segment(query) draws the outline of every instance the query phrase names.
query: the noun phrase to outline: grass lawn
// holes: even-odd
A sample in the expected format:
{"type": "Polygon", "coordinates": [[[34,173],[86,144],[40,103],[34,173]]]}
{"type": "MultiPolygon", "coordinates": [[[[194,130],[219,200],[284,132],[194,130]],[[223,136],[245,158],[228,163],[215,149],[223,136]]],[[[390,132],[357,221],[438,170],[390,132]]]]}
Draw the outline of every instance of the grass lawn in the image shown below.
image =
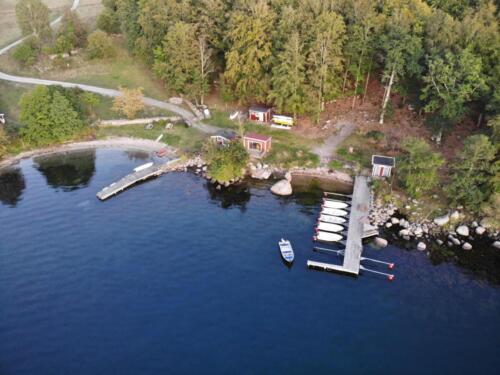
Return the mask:
{"type": "Polygon", "coordinates": [[[97,130],[97,137],[101,139],[113,136],[131,137],[149,139],[153,140],[157,139],[159,135],[163,134],[164,135],[161,141],[169,145],[170,146],[178,148],[184,152],[191,153],[200,151],[203,143],[206,136],[198,130],[182,125],[175,125],[171,130],[165,130],[163,124],[155,124],[152,130],[146,130],[144,125],[131,125],[116,127],[99,127],[97,130]]]}
{"type": "Polygon", "coordinates": [[[337,150],[335,155],[332,156],[336,159],[333,163],[339,164],[339,162],[348,162],[356,164],[362,168],[371,168],[371,155],[378,152],[377,142],[364,135],[355,132],[348,137],[337,150]],[[349,152],[350,147],[352,147],[353,153],[349,152]]]}
{"type": "Polygon", "coordinates": [[[19,119],[19,108],[18,103],[20,98],[23,94],[29,90],[29,87],[16,84],[13,84],[2,81],[0,81],[0,113],[4,113],[7,119],[7,121],[12,120],[17,122],[19,119]]]}

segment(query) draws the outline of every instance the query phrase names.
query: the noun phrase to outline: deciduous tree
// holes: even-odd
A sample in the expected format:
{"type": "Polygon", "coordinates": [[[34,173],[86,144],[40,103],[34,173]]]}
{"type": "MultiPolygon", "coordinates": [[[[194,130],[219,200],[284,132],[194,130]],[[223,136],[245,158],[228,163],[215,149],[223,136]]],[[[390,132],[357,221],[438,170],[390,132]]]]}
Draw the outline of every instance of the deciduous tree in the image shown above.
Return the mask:
{"type": "Polygon", "coordinates": [[[145,105],[143,99],[143,89],[141,88],[132,89],[124,88],[120,87],[121,95],[115,98],[113,105],[113,110],[119,113],[124,114],[127,118],[131,119],[135,117],[138,113],[144,109],[145,105]]]}
{"type": "Polygon", "coordinates": [[[24,36],[33,34],[38,39],[47,39],[51,34],[49,19],[49,10],[45,4],[40,0],[20,0],[16,5],[16,14],[17,22],[24,36]]]}

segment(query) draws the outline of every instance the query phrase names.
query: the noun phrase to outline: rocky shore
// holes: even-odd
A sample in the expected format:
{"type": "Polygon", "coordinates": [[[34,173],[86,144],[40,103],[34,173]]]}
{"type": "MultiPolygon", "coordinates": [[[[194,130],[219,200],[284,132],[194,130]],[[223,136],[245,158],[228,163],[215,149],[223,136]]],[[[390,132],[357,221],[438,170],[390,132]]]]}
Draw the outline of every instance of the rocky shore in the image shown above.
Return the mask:
{"type": "MultiPolygon", "coordinates": [[[[380,227],[391,228],[396,232],[398,237],[402,240],[415,242],[418,250],[425,251],[430,245],[435,244],[440,246],[459,247],[467,251],[473,250],[473,244],[475,240],[488,238],[491,246],[500,250],[500,241],[499,232],[493,228],[489,228],[485,220],[466,222],[464,220],[465,216],[459,209],[453,210],[448,214],[432,219],[426,219],[419,222],[410,222],[401,215],[397,207],[393,204],[383,204],[372,200],[372,204],[369,217],[371,224],[380,227]]],[[[379,247],[383,247],[387,245],[388,241],[382,238],[378,238],[374,241],[379,247]]]]}

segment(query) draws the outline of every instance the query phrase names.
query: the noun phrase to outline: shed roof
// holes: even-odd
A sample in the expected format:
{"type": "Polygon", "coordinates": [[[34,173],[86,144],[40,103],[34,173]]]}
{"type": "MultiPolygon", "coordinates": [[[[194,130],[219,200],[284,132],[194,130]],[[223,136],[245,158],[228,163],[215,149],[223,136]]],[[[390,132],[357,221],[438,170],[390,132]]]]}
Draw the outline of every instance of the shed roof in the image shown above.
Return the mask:
{"type": "Polygon", "coordinates": [[[255,140],[257,140],[267,142],[267,141],[272,139],[272,137],[255,133],[249,133],[245,135],[244,134],[244,138],[255,140]]]}
{"type": "Polygon", "coordinates": [[[377,155],[372,155],[372,165],[381,165],[393,167],[395,166],[395,159],[394,157],[390,157],[377,155]]]}
{"type": "Polygon", "coordinates": [[[260,112],[266,112],[270,111],[270,108],[265,107],[261,106],[253,106],[249,108],[249,111],[260,112]]]}

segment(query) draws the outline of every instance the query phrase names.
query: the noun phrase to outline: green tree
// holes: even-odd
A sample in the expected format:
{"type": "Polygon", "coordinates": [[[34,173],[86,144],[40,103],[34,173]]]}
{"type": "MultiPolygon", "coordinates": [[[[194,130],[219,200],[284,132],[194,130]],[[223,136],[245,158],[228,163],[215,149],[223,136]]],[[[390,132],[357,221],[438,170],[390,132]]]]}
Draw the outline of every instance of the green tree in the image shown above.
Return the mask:
{"type": "Polygon", "coordinates": [[[100,104],[101,101],[99,96],[95,94],[88,92],[84,92],[80,94],[80,99],[85,108],[86,114],[92,117],[95,117],[95,111],[96,107],[100,104]]]}
{"type": "Polygon", "coordinates": [[[403,141],[402,147],[405,153],[398,161],[398,170],[401,179],[407,192],[412,196],[418,198],[423,194],[433,189],[438,183],[438,170],[443,165],[444,161],[440,154],[433,152],[430,146],[423,139],[415,138],[408,138],[403,141]]]}
{"type": "Polygon", "coordinates": [[[154,68],[159,77],[166,81],[168,87],[180,93],[186,94],[192,98],[200,98],[201,102],[208,88],[208,75],[211,70],[210,51],[203,36],[197,38],[195,25],[182,22],[178,22],[169,30],[161,47],[157,47],[155,51],[155,61],[154,68]]]}
{"type": "MultiPolygon", "coordinates": [[[[119,22],[121,31],[125,35],[126,39],[127,46],[129,50],[133,51],[136,45],[136,42],[139,37],[141,33],[141,27],[139,21],[139,1],[135,0],[115,0],[116,12],[119,22]]],[[[158,11],[161,9],[157,9],[158,11]]]]}
{"type": "Polygon", "coordinates": [[[98,17],[96,23],[98,28],[106,32],[111,34],[115,34],[120,32],[120,21],[119,17],[117,13],[117,5],[115,0],[104,0],[103,2],[104,8],[98,17]]]}
{"type": "Polygon", "coordinates": [[[277,106],[278,110],[293,113],[294,118],[305,111],[306,104],[305,65],[305,58],[299,35],[296,31],[290,37],[284,47],[284,51],[278,57],[279,64],[273,69],[271,81],[272,83],[272,89],[269,95],[269,99],[277,106]]]}
{"type": "Polygon", "coordinates": [[[51,30],[49,20],[49,10],[45,4],[40,0],[20,0],[16,5],[16,16],[17,22],[24,36],[33,34],[38,39],[47,39],[51,34],[51,30]]]}
{"type": "Polygon", "coordinates": [[[221,183],[229,182],[230,181],[243,176],[243,170],[246,166],[248,161],[248,154],[240,142],[233,142],[226,146],[218,147],[214,145],[205,146],[205,155],[210,157],[209,164],[209,173],[211,177],[221,183]]]}
{"type": "Polygon", "coordinates": [[[23,125],[19,132],[23,140],[34,146],[42,146],[57,142],[61,142],[69,138],[84,127],[84,123],[80,118],[78,113],[72,106],[70,101],[58,90],[52,89],[45,86],[38,86],[21,97],[20,102],[20,121],[23,125]]]}
{"type": "Polygon", "coordinates": [[[312,39],[309,48],[309,55],[307,61],[307,73],[316,103],[314,111],[316,115],[316,120],[318,123],[320,114],[324,109],[325,101],[333,99],[340,90],[340,82],[339,75],[342,70],[342,48],[344,40],[345,26],[341,16],[332,11],[327,11],[320,14],[316,19],[311,33],[312,39]]]}
{"type": "Polygon", "coordinates": [[[113,40],[104,32],[100,30],[96,30],[88,36],[87,47],[87,52],[90,59],[99,58],[108,58],[116,56],[116,51],[113,40]]]}
{"type": "Polygon", "coordinates": [[[482,203],[489,197],[492,192],[492,178],[495,174],[494,161],[496,154],[496,148],[485,135],[474,135],[469,137],[465,140],[463,150],[460,152],[456,161],[452,166],[452,180],[447,190],[449,198],[455,203],[459,203],[473,211],[477,211],[482,203]]]}
{"type": "Polygon", "coordinates": [[[485,88],[485,82],[481,70],[481,60],[467,49],[455,54],[448,51],[442,59],[440,56],[435,56],[429,60],[427,76],[422,77],[425,85],[422,89],[421,99],[428,101],[424,108],[426,112],[430,112],[439,111],[440,117],[452,121],[456,121],[462,117],[466,109],[465,104],[473,99],[476,94],[481,90],[485,88]]]}
{"type": "Polygon", "coordinates": [[[224,78],[232,89],[235,96],[242,102],[250,102],[251,100],[264,101],[267,96],[269,88],[268,77],[272,53],[271,35],[273,27],[274,14],[265,1],[259,0],[246,10],[237,10],[232,13],[229,29],[227,35],[230,45],[229,49],[226,54],[226,67],[224,78]]]}
{"type": "Polygon", "coordinates": [[[385,89],[382,101],[379,123],[383,125],[386,112],[393,86],[400,79],[409,77],[415,75],[421,71],[421,67],[419,61],[423,54],[422,43],[422,27],[423,22],[421,18],[425,15],[421,12],[428,12],[427,8],[421,6],[422,4],[417,1],[400,1],[390,2],[388,8],[389,15],[386,20],[384,28],[380,34],[378,43],[383,59],[383,80],[385,83],[385,89]]]}
{"type": "Polygon", "coordinates": [[[494,144],[498,147],[500,148],[500,114],[494,117],[488,121],[488,125],[491,129],[491,139],[493,143],[494,144]]]}
{"type": "Polygon", "coordinates": [[[66,10],[63,16],[62,22],[57,34],[56,45],[58,40],[62,39],[68,47],[64,48],[64,51],[59,51],[58,53],[65,52],[70,53],[72,49],[84,47],[86,43],[88,34],[87,29],[85,25],[79,17],[77,13],[70,10],[66,10]]]}

